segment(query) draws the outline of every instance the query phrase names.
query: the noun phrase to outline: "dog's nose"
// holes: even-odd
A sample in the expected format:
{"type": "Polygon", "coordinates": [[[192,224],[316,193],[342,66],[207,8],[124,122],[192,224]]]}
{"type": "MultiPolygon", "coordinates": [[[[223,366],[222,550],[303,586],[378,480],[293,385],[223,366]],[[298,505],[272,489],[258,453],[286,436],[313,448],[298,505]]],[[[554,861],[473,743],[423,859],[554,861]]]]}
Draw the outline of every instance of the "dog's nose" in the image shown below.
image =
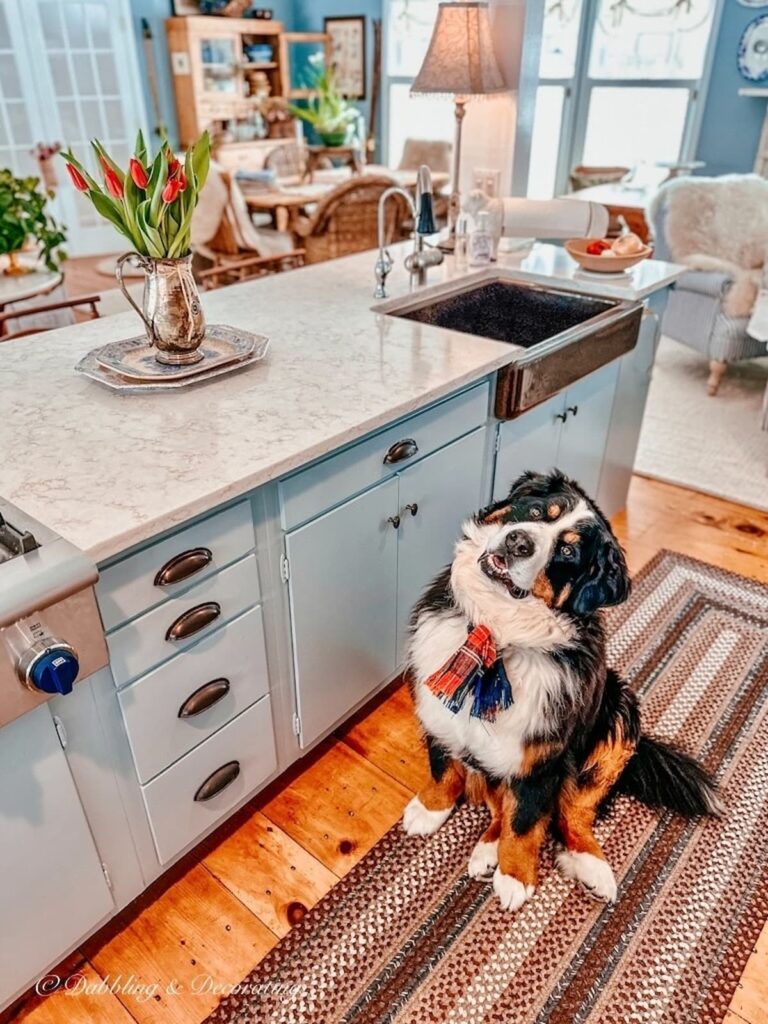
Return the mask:
{"type": "Polygon", "coordinates": [[[514,530],[506,536],[505,544],[508,555],[513,557],[522,559],[531,557],[534,553],[535,547],[533,540],[524,530],[514,530]]]}

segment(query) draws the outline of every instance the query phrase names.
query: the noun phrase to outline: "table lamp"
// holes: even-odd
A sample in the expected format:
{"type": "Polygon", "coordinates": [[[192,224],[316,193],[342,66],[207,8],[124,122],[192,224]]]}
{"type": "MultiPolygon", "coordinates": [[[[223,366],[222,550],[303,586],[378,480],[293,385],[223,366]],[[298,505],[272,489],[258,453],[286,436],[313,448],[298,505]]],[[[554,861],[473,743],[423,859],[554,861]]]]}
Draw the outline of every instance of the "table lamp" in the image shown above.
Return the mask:
{"type": "Polygon", "coordinates": [[[456,222],[460,207],[459,175],[460,171],[462,122],[465,115],[467,101],[474,96],[503,93],[508,90],[495,56],[487,2],[444,2],[439,4],[436,22],[425,58],[411,88],[411,95],[434,94],[453,94],[455,110],[455,137],[453,155],[451,193],[448,216],[449,235],[446,241],[439,246],[445,251],[453,251],[455,246],[456,222]]]}

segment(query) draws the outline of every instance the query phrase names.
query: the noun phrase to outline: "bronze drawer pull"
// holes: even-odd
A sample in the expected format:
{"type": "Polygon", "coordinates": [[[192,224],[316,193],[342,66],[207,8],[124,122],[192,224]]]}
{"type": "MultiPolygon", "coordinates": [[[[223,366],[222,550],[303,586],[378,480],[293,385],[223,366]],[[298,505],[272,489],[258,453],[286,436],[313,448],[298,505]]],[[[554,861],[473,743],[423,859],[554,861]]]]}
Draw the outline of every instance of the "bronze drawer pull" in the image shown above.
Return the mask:
{"type": "Polygon", "coordinates": [[[179,709],[178,718],[188,718],[193,717],[209,709],[225,697],[230,692],[230,682],[225,678],[218,678],[203,685],[194,691],[183,703],[179,709]]]}
{"type": "Polygon", "coordinates": [[[213,555],[210,549],[203,547],[198,547],[181,553],[169,559],[157,573],[154,579],[154,585],[158,587],[164,587],[182,582],[199,572],[211,563],[213,559],[213,555]]]}
{"type": "Polygon", "coordinates": [[[225,764],[218,768],[200,785],[195,794],[194,798],[195,802],[204,802],[216,796],[237,779],[241,771],[239,762],[235,760],[225,764]]]}
{"type": "Polygon", "coordinates": [[[418,503],[414,502],[406,505],[405,504],[404,511],[409,511],[414,518],[418,513],[419,508],[418,503]]]}
{"type": "Polygon", "coordinates": [[[203,629],[218,618],[221,613],[221,606],[216,602],[205,602],[184,612],[171,624],[166,633],[165,640],[170,641],[178,641],[187,639],[203,629]]]}
{"type": "Polygon", "coordinates": [[[383,460],[384,464],[394,464],[403,461],[412,457],[418,453],[418,446],[415,440],[410,438],[406,438],[393,444],[388,450],[383,460]]]}

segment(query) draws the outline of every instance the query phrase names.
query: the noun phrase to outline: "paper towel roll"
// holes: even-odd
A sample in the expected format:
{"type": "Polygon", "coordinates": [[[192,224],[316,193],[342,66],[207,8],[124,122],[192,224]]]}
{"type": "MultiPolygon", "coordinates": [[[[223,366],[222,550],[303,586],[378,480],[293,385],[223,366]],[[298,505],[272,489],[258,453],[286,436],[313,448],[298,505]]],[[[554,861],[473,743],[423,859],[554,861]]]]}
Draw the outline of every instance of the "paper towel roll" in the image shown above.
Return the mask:
{"type": "Polygon", "coordinates": [[[502,207],[502,236],[544,239],[561,239],[606,236],[609,224],[609,214],[604,206],[592,202],[565,199],[535,200],[512,197],[505,197],[500,200],[502,207]]]}

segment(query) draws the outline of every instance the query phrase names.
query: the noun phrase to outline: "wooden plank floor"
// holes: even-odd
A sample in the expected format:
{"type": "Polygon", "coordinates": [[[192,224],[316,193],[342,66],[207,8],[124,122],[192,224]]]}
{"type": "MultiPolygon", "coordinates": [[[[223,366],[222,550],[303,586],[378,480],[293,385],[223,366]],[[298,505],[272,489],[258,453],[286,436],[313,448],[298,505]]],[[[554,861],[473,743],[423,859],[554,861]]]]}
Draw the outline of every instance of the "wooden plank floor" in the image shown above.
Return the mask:
{"type": "MultiPolygon", "coordinates": [[[[407,691],[401,687],[351,722],[269,792],[253,803],[145,894],[69,963],[70,990],[27,999],[14,1018],[27,1024],[61,1024],[73,1020],[109,1024],[199,1024],[220,998],[212,986],[237,983],[316,901],[365,854],[397,820],[406,802],[426,778],[426,759],[422,753],[407,691]],[[119,977],[125,990],[115,993],[93,991],[100,981],[113,982],[119,977]]],[[[614,522],[635,572],[662,546],[698,557],[711,563],[768,582],[768,515],[683,489],[635,477],[627,509],[614,522]]],[[[768,1024],[768,924],[746,967],[725,1022],[729,1024],[768,1024]]]]}

